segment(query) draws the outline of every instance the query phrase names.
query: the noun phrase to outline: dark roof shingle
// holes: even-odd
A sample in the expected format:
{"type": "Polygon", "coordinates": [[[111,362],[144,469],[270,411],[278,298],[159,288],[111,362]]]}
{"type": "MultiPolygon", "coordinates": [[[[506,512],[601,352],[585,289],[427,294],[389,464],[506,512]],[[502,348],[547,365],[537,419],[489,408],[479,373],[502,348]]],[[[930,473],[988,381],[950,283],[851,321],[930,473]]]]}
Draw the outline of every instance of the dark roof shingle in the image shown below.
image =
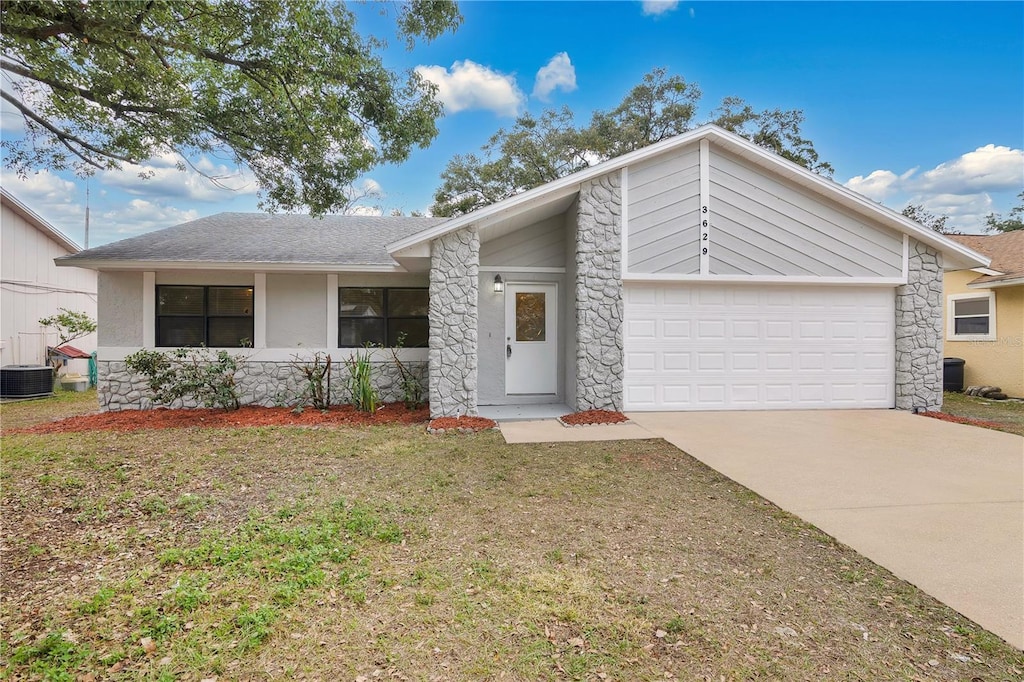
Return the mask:
{"type": "Polygon", "coordinates": [[[89,249],[60,259],[70,264],[76,261],[108,261],[114,264],[120,261],[255,263],[350,265],[393,265],[394,261],[387,252],[386,245],[444,222],[444,217],[327,216],[316,218],[306,215],[247,213],[220,213],[154,232],[89,249]]]}

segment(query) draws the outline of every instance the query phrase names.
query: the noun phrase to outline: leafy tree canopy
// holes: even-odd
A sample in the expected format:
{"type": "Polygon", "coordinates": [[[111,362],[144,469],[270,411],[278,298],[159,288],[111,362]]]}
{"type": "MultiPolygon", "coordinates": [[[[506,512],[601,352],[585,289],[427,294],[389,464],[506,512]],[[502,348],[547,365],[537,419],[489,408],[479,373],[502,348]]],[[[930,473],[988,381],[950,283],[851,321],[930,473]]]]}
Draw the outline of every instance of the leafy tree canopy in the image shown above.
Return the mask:
{"type": "Polygon", "coordinates": [[[509,130],[499,129],[481,149],[481,154],[458,155],[448,163],[441,176],[442,185],[436,190],[431,212],[439,217],[461,215],[593,165],[685,132],[708,122],[717,124],[813,171],[831,177],[832,165],[821,161],[811,142],[801,136],[800,129],[805,117],[799,110],[767,110],[758,112],[739,98],[727,97],[707,121],[697,122],[697,111],[702,94],[698,86],[659,68],[645,75],[641,83],[630,90],[619,105],[608,111],[595,111],[588,126],[576,127],[572,112],[567,108],[545,111],[539,118],[527,113],[519,116],[509,130]]]}
{"type": "MultiPolygon", "coordinates": [[[[435,119],[442,113],[433,88],[411,72],[402,78],[385,68],[378,53],[384,42],[357,33],[354,15],[341,3],[324,0],[261,0],[256,7],[244,0],[150,0],[142,2],[23,1],[7,0],[0,7],[0,65],[11,86],[1,96],[25,117],[26,139],[4,140],[5,164],[23,175],[42,167],[73,169],[82,174],[141,162],[169,148],[186,158],[197,153],[225,152],[254,172],[265,208],[291,210],[307,208],[316,214],[343,209],[349,201],[347,189],[361,173],[380,163],[404,161],[414,145],[425,146],[436,136],[435,119]]],[[[429,40],[457,27],[462,18],[452,1],[414,0],[397,5],[397,34],[410,48],[416,38],[429,40]]]]}
{"type": "Polygon", "coordinates": [[[1010,210],[1008,216],[1004,219],[1000,214],[990,213],[986,218],[986,230],[993,232],[1009,232],[1024,229],[1024,190],[1017,195],[1021,203],[1017,206],[1010,210]]]}
{"type": "Polygon", "coordinates": [[[946,226],[949,216],[944,215],[940,216],[926,210],[922,204],[909,204],[901,210],[902,215],[918,223],[923,226],[941,234],[953,234],[957,232],[949,230],[946,226]]]}

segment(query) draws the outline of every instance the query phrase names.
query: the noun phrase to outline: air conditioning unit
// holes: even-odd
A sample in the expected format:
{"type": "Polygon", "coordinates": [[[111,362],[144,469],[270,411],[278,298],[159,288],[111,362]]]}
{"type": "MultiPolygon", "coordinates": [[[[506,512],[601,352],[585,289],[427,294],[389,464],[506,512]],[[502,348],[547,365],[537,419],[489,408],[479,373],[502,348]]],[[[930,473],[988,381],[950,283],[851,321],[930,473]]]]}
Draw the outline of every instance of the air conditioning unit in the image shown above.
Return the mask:
{"type": "Polygon", "coordinates": [[[10,365],[0,368],[0,398],[22,398],[46,396],[53,394],[53,371],[51,367],[35,365],[10,365]]]}

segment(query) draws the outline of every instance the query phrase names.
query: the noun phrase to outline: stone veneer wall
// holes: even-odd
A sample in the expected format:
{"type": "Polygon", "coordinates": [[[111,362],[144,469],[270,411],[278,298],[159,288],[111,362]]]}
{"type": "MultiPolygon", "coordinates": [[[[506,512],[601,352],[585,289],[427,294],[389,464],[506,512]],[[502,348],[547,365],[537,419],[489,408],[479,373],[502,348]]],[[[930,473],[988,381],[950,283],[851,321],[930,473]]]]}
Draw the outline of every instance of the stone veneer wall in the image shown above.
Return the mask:
{"type": "Polygon", "coordinates": [[[430,335],[429,360],[429,397],[432,417],[477,415],[478,393],[478,286],[480,242],[477,228],[471,226],[442,236],[432,241],[429,292],[429,319],[430,335]]]}
{"type": "MultiPolygon", "coordinates": [[[[268,407],[297,404],[306,384],[305,378],[290,362],[272,362],[244,361],[235,376],[241,403],[268,407]]],[[[145,378],[128,372],[123,361],[101,361],[97,363],[98,375],[98,396],[102,411],[116,411],[136,409],[149,409],[157,406],[152,402],[145,378]]],[[[393,361],[373,362],[373,381],[382,402],[400,401],[404,398],[400,375],[393,361]]],[[[331,380],[332,403],[346,403],[349,397],[347,385],[349,374],[344,364],[336,361],[332,363],[331,380]]],[[[427,362],[404,362],[405,367],[416,375],[425,390],[427,383],[427,362]]],[[[199,407],[197,402],[189,400],[179,400],[166,407],[179,408],[199,407]]]]}
{"type": "Polygon", "coordinates": [[[621,275],[621,174],[615,172],[583,184],[580,190],[577,215],[576,252],[576,410],[600,409],[621,410],[623,385],[623,289],[621,275]]]}
{"type": "Polygon", "coordinates": [[[908,283],[897,288],[895,305],[896,325],[896,409],[912,410],[915,406],[937,411],[942,405],[943,341],[942,254],[912,238],[909,243],[908,283]]]}

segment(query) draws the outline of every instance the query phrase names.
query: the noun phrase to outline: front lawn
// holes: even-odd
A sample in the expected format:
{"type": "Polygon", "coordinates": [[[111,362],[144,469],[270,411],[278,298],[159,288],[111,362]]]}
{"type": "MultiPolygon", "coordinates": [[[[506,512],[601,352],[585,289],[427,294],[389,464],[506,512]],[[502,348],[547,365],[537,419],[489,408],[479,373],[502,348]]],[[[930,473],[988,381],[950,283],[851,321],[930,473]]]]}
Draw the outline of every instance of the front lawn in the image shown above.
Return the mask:
{"type": "Polygon", "coordinates": [[[508,446],[498,432],[434,437],[419,427],[277,427],[5,435],[3,439],[3,589],[0,604],[0,664],[5,676],[17,679],[382,679],[689,679],[1012,680],[1024,675],[1024,656],[992,635],[825,535],[661,441],[508,446]]]}
{"type": "Polygon", "coordinates": [[[950,392],[944,392],[942,411],[947,414],[998,423],[999,429],[1019,435],[1024,436],[1024,402],[1009,400],[1000,401],[968,396],[962,393],[950,392]]]}

